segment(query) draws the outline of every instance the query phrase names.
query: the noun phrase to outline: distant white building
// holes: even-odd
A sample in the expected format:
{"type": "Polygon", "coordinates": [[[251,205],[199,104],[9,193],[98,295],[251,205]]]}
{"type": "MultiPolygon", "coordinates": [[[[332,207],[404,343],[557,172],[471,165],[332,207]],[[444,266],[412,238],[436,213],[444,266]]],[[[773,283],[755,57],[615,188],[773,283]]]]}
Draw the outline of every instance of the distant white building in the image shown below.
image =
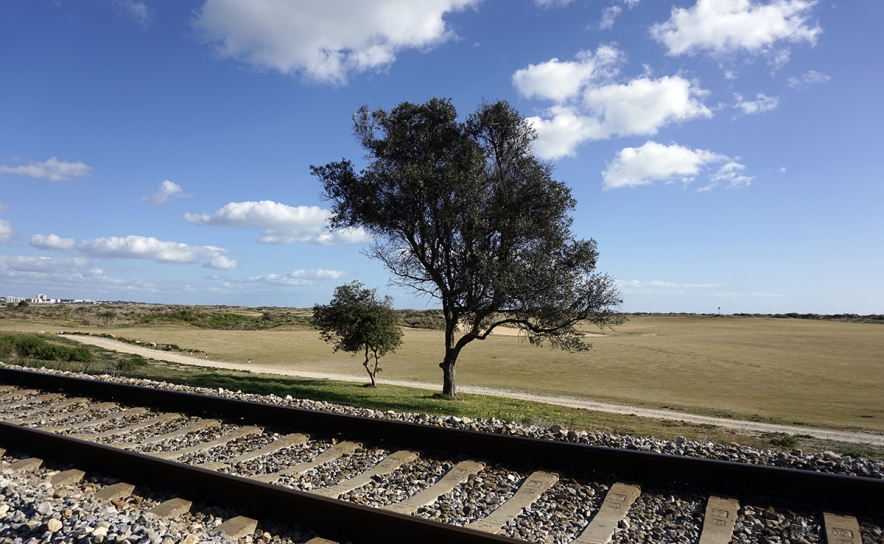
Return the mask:
{"type": "Polygon", "coordinates": [[[25,300],[23,297],[9,296],[5,297],[5,299],[6,303],[17,303],[21,302],[25,300]]]}

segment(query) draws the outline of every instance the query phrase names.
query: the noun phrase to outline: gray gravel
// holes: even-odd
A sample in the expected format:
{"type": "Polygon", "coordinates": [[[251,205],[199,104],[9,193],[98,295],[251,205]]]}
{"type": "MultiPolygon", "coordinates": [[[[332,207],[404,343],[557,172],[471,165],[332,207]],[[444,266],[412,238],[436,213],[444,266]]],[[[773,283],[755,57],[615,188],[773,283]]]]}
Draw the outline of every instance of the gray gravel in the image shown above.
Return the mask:
{"type": "MultiPolygon", "coordinates": [[[[237,513],[214,505],[195,505],[192,512],[171,520],[160,519],[146,510],[173,496],[150,492],[147,496],[135,494],[126,499],[108,502],[97,500],[94,496],[95,491],[117,480],[88,478],[75,485],[54,486],[46,480],[57,470],[40,469],[34,473],[14,472],[5,467],[14,459],[7,456],[0,463],[0,542],[7,544],[79,542],[101,544],[188,544],[207,543],[222,544],[229,541],[220,536],[211,536],[210,531],[237,513]]],[[[294,527],[263,522],[254,537],[242,538],[241,543],[268,543],[291,544],[305,542],[314,536],[307,531],[294,527]]]]}
{"type": "Polygon", "coordinates": [[[499,534],[525,540],[561,544],[569,543],[581,533],[598,510],[607,492],[614,480],[610,478],[563,478],[542,494],[540,498],[510,524],[502,529],[499,534]]]}
{"type": "Polygon", "coordinates": [[[485,466],[485,468],[466,482],[458,486],[449,494],[441,498],[431,505],[419,509],[415,515],[422,518],[463,526],[489,514],[511,497],[518,489],[527,474],[521,474],[498,465],[485,466]]]}
{"type": "Polygon", "coordinates": [[[191,432],[187,434],[169,440],[169,439],[157,443],[137,446],[134,451],[141,453],[150,453],[164,451],[169,451],[182,449],[206,442],[212,441],[238,428],[238,425],[230,424],[223,424],[218,426],[191,432]]]}
{"type": "Polygon", "coordinates": [[[780,505],[776,508],[770,506],[766,507],[750,505],[742,505],[739,512],[734,532],[734,541],[741,543],[772,542],[788,542],[796,544],[818,543],[826,541],[822,535],[821,520],[817,514],[810,512],[794,511],[787,505],[780,505]]]}
{"type": "Polygon", "coordinates": [[[365,486],[342,495],[339,499],[371,507],[381,507],[394,503],[401,502],[433,485],[453,467],[455,463],[449,460],[439,460],[419,458],[413,462],[405,464],[388,476],[375,479],[365,486]]]}
{"type": "Polygon", "coordinates": [[[349,455],[307,471],[296,476],[286,477],[281,478],[277,483],[283,486],[304,491],[308,491],[318,488],[331,486],[360,474],[373,467],[391,453],[389,450],[371,448],[369,449],[359,449],[349,455]]]}
{"type": "Polygon", "coordinates": [[[232,467],[223,467],[219,471],[246,476],[252,476],[278,472],[293,465],[309,461],[334,444],[330,441],[312,440],[307,443],[286,448],[272,454],[249,461],[238,463],[232,467]]]}

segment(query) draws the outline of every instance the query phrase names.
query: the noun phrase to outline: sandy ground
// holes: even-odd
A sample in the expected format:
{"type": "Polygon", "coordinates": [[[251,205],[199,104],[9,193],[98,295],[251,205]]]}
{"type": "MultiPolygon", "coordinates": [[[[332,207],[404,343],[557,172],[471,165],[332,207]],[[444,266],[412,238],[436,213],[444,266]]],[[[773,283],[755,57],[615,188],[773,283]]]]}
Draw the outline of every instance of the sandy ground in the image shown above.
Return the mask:
{"type": "MultiPolygon", "coordinates": [[[[460,392],[512,398],[545,403],[553,405],[603,412],[712,425],[742,431],[799,434],[809,435],[817,438],[852,443],[884,446],[884,435],[861,432],[851,432],[801,426],[781,425],[703,416],[666,410],[649,409],[577,398],[539,395],[518,391],[497,389],[464,385],[459,387],[460,392]]],[[[228,370],[245,370],[256,373],[357,382],[363,382],[367,379],[365,375],[347,375],[292,371],[256,364],[227,363],[176,353],[160,351],[99,337],[75,335],[61,335],[66,338],[112,350],[170,362],[228,370]]],[[[439,384],[396,380],[384,380],[379,378],[378,383],[432,390],[439,390],[439,384]]]]}

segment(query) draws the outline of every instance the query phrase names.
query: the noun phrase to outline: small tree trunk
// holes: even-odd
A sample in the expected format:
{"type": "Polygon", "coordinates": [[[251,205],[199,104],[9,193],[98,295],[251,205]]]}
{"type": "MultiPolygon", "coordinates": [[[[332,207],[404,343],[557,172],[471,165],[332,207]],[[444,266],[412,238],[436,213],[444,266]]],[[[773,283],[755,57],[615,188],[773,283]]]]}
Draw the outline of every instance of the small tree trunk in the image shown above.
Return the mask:
{"type": "MultiPolygon", "coordinates": [[[[365,352],[365,359],[363,364],[366,370],[370,377],[372,386],[376,386],[375,376],[371,369],[369,365],[369,360],[370,360],[368,347],[366,345],[365,352]]],[[[375,369],[378,367],[375,365],[375,369]]]]}

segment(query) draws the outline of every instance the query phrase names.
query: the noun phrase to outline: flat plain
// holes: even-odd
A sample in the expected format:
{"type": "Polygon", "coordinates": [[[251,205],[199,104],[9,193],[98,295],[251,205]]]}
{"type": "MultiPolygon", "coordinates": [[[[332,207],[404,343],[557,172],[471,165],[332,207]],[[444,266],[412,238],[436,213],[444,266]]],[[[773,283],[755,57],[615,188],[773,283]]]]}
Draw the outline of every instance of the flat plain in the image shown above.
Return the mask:
{"type": "MultiPolygon", "coordinates": [[[[666,408],[698,414],[781,423],[884,432],[884,325],[810,320],[724,316],[656,315],[634,317],[614,331],[593,331],[591,351],[573,354],[547,348],[536,348],[512,334],[499,334],[466,346],[459,361],[457,375],[460,384],[607,401],[652,408],[666,408]]],[[[210,359],[233,362],[257,361],[264,365],[309,372],[366,376],[358,359],[343,353],[333,353],[331,346],[321,341],[316,330],[288,326],[256,331],[204,330],[190,326],[72,327],[68,330],[113,334],[144,343],[171,344],[208,353],[210,359]]],[[[441,383],[442,333],[438,331],[406,328],[403,347],[383,359],[381,378],[441,383]]],[[[24,321],[0,319],[0,330],[57,331],[59,322],[24,321]]]]}

